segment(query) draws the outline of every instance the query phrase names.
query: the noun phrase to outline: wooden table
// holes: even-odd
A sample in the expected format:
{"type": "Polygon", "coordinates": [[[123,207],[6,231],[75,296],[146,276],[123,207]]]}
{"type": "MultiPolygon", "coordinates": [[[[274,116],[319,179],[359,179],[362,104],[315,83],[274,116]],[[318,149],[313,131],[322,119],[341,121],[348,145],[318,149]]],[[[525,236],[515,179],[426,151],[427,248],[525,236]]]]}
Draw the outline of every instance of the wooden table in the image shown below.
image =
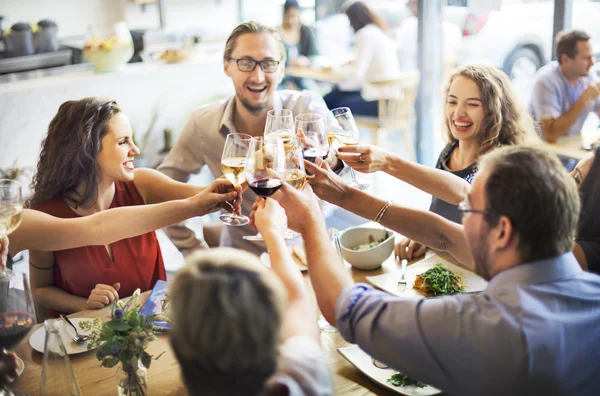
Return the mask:
{"type": "Polygon", "coordinates": [[[335,84],[339,83],[342,79],[342,75],[339,73],[331,69],[320,68],[316,68],[301,66],[288,66],[285,71],[285,75],[293,77],[304,78],[335,84]]]}
{"type": "MultiPolygon", "coordinates": [[[[348,362],[337,352],[337,348],[350,345],[337,333],[331,333],[321,332],[321,341],[332,376],[335,395],[398,395],[377,385],[348,362]]],[[[150,343],[147,350],[149,354],[157,356],[161,353],[166,352],[157,360],[153,360],[151,366],[148,370],[148,387],[150,395],[186,395],[178,363],[169,344],[168,335],[159,335],[157,340],[150,343]]],[[[73,367],[83,395],[115,395],[117,391],[116,386],[116,368],[111,369],[101,368],[93,350],[80,354],[70,356],[73,367]]],[[[24,373],[14,382],[14,390],[20,392],[28,392],[33,395],[39,394],[42,363],[42,354],[32,349],[27,338],[16,349],[17,354],[25,363],[24,373]]],[[[399,263],[392,255],[380,268],[368,271],[356,270],[346,264],[355,282],[366,282],[365,277],[391,272],[399,269],[399,263]]],[[[88,310],[69,315],[71,317],[81,318],[110,317],[110,308],[105,308],[101,310],[88,310]]],[[[306,272],[304,276],[308,287],[311,288],[310,280],[306,272]]],[[[142,293],[142,301],[146,300],[150,292],[142,293]]],[[[37,325],[34,330],[42,325],[37,325]]]]}
{"type": "Polygon", "coordinates": [[[551,143],[544,141],[542,142],[542,146],[546,149],[555,153],[556,155],[575,159],[580,160],[590,155],[591,151],[583,149],[581,143],[581,134],[574,135],[565,137],[558,139],[555,143],[551,143]]]}

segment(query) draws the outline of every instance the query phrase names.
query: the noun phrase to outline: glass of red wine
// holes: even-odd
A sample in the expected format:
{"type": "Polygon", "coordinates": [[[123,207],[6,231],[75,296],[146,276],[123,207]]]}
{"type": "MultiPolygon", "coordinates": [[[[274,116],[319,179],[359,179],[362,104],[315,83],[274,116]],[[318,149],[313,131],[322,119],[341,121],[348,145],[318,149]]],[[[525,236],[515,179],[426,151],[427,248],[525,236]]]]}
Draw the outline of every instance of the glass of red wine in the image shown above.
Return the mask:
{"type": "Polygon", "coordinates": [[[303,149],[303,154],[304,158],[314,163],[317,158],[324,159],[328,156],[329,146],[327,137],[325,121],[322,115],[314,113],[299,114],[295,119],[296,123],[296,134],[299,146],[303,149]]]}
{"type": "MultiPolygon", "coordinates": [[[[27,279],[27,275],[23,273],[16,273],[10,270],[6,269],[0,273],[0,353],[7,353],[6,351],[15,347],[22,339],[26,337],[36,320],[35,311],[30,287],[27,279]]],[[[4,389],[0,389],[0,394],[7,395],[13,395],[7,384],[4,389]]]]}
{"type": "MultiPolygon", "coordinates": [[[[249,148],[246,160],[245,175],[248,185],[253,192],[259,196],[265,197],[269,197],[281,188],[286,176],[286,155],[283,140],[274,134],[267,137],[252,137],[249,148]]],[[[262,235],[258,234],[254,236],[243,236],[244,239],[252,241],[263,241],[262,235]]]]}

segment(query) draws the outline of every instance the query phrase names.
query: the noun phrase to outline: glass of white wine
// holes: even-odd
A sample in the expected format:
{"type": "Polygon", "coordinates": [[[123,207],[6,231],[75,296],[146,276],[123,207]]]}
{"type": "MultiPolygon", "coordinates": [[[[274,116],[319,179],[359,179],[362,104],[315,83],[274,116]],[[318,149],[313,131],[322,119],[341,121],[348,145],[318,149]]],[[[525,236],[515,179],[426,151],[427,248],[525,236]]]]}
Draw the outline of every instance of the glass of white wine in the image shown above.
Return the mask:
{"type": "Polygon", "coordinates": [[[20,183],[16,181],[8,179],[0,179],[0,235],[8,235],[20,226],[23,207],[22,193],[20,183]]]}
{"type": "MultiPolygon", "coordinates": [[[[224,175],[231,183],[241,185],[246,181],[245,174],[246,161],[251,139],[251,135],[232,133],[227,136],[221,162],[221,168],[224,175]]],[[[232,226],[242,226],[249,223],[249,217],[242,215],[237,215],[232,210],[232,213],[220,215],[220,220],[225,224],[232,226]]]]}
{"type": "MultiPolygon", "coordinates": [[[[294,150],[286,154],[286,162],[285,181],[298,191],[302,190],[305,186],[307,181],[307,176],[305,170],[303,158],[303,153],[301,147],[296,147],[294,150]]],[[[287,239],[297,238],[302,235],[289,229],[285,233],[284,237],[287,239]]]]}
{"type": "Polygon", "coordinates": [[[274,137],[281,138],[283,143],[285,152],[289,152],[294,149],[296,142],[294,130],[294,120],[292,111],[287,109],[274,109],[268,111],[264,132],[264,137],[274,137]]]}
{"type": "MultiPolygon", "coordinates": [[[[334,137],[343,146],[351,146],[358,145],[360,136],[360,132],[355,120],[350,109],[347,107],[342,107],[331,110],[332,117],[330,119],[329,131],[328,138],[334,137]]],[[[361,183],[357,181],[354,169],[350,169],[352,179],[348,185],[361,190],[365,190],[371,185],[367,183],[361,183]]]]}

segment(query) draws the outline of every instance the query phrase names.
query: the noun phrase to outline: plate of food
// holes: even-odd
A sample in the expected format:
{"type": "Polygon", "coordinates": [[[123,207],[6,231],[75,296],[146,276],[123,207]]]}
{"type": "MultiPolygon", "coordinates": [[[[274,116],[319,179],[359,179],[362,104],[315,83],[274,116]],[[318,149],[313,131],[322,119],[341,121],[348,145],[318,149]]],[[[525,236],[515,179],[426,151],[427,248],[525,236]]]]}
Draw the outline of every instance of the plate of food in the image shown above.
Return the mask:
{"type": "Polygon", "coordinates": [[[144,304],[140,309],[139,312],[145,315],[153,317],[153,326],[156,331],[163,332],[170,330],[170,323],[171,321],[169,311],[170,300],[168,294],[168,283],[164,281],[159,280],[154,287],[150,295],[144,304]]]}
{"type": "MultiPolygon", "coordinates": [[[[75,333],[71,327],[61,319],[57,319],[56,325],[68,355],[83,353],[88,351],[88,342],[80,343],[75,343],[73,340],[75,333]]],[[[29,341],[32,348],[43,354],[44,350],[46,332],[45,327],[41,326],[30,336],[29,341]]],[[[90,319],[80,318],[69,318],[72,323],[77,327],[79,334],[84,335],[90,335],[90,330],[83,330],[79,325],[80,322],[91,321],[90,319]]]]}
{"type": "Polygon", "coordinates": [[[416,396],[426,396],[440,394],[441,391],[420,381],[411,378],[378,362],[361,349],[356,345],[346,347],[338,348],[338,352],[355,367],[372,380],[380,385],[403,395],[416,396]]]}
{"type": "Polygon", "coordinates": [[[408,286],[404,289],[398,285],[401,278],[401,270],[376,276],[366,276],[367,281],[373,285],[391,294],[401,297],[412,298],[435,297],[454,294],[482,292],[488,284],[484,279],[472,272],[456,265],[436,255],[434,255],[406,267],[405,278],[408,286]]]}

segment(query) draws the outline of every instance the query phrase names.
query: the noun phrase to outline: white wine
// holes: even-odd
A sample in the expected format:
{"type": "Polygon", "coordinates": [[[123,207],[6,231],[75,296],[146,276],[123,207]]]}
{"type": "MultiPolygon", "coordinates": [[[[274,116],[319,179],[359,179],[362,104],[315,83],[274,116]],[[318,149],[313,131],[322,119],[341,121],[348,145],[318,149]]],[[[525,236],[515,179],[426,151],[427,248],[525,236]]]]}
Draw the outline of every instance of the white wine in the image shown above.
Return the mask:
{"type": "Polygon", "coordinates": [[[272,137],[270,136],[281,138],[284,146],[284,151],[287,153],[294,150],[296,143],[296,137],[293,131],[288,129],[279,129],[272,132],[267,136],[272,137]]]}
{"type": "Polygon", "coordinates": [[[340,135],[337,135],[337,138],[343,146],[351,146],[358,145],[359,142],[358,139],[352,137],[340,135]]]}
{"type": "Polygon", "coordinates": [[[297,169],[287,169],[286,172],[286,182],[290,184],[294,188],[297,190],[302,190],[306,183],[306,174],[297,169]]]}
{"type": "Polygon", "coordinates": [[[222,160],[221,167],[222,171],[225,176],[231,183],[236,184],[241,184],[246,181],[244,171],[245,171],[246,157],[233,157],[222,160]]]}
{"type": "Polygon", "coordinates": [[[337,138],[335,133],[333,132],[328,132],[327,135],[328,142],[330,147],[333,147],[335,142],[336,142],[337,138]]]}
{"type": "Polygon", "coordinates": [[[15,230],[20,225],[22,217],[22,212],[23,208],[21,204],[17,206],[7,207],[0,208],[0,234],[9,234],[15,230]]]}

